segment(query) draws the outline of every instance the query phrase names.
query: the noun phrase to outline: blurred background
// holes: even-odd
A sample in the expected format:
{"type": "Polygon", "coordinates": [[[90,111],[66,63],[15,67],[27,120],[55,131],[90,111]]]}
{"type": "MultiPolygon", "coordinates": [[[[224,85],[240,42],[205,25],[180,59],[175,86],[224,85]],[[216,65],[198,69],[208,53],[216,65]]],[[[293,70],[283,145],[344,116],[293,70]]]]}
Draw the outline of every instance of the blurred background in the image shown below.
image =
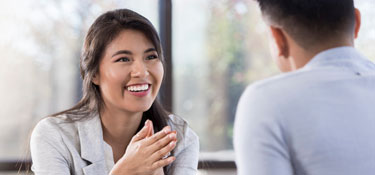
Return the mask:
{"type": "MultiPolygon", "coordinates": [[[[186,119],[199,136],[201,145],[200,166],[200,175],[235,174],[234,158],[232,141],[234,116],[238,99],[245,87],[253,82],[279,73],[269,54],[267,29],[261,18],[256,3],[251,0],[170,0],[171,7],[160,9],[167,0],[15,0],[9,1],[1,0],[0,5],[0,144],[0,175],[17,174],[17,171],[7,171],[18,162],[29,159],[28,142],[31,131],[37,122],[44,117],[72,106],[81,98],[81,80],[79,74],[79,57],[85,33],[96,17],[106,11],[118,8],[129,8],[143,15],[151,21],[159,31],[163,28],[160,24],[171,23],[171,32],[164,33],[162,37],[169,36],[171,45],[163,47],[171,53],[168,59],[172,61],[170,77],[170,89],[164,93],[170,101],[174,113],[186,119]],[[171,11],[170,18],[160,18],[161,10],[171,11]]],[[[355,0],[356,5],[362,13],[362,27],[355,45],[365,55],[375,62],[375,10],[375,3],[371,0],[355,0]]]]}

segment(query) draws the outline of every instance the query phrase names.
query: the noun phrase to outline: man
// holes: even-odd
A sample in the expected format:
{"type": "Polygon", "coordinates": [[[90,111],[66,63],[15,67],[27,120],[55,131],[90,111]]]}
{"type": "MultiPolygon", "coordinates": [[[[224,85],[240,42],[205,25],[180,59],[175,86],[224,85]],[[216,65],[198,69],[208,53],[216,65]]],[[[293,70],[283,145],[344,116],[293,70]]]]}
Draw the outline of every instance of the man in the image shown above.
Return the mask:
{"type": "Polygon", "coordinates": [[[364,57],[353,48],[361,23],[360,12],[354,8],[353,0],[257,0],[259,4],[264,19],[270,30],[272,41],[274,45],[273,52],[279,67],[284,74],[256,83],[248,87],[241,97],[237,110],[234,135],[234,146],[236,153],[236,160],[239,175],[366,175],[375,175],[375,65],[364,57]]]}

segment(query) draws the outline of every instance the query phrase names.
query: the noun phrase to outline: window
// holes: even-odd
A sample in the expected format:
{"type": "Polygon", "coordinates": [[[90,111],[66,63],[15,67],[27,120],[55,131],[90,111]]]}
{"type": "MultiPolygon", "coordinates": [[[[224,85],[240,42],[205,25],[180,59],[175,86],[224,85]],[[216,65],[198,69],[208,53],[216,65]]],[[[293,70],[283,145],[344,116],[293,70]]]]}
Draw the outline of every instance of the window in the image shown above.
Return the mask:
{"type": "Polygon", "coordinates": [[[86,1],[66,0],[62,1],[54,0],[34,1],[24,0],[0,1],[0,4],[0,49],[0,81],[0,104],[1,108],[0,115],[0,160],[23,160],[28,153],[28,143],[31,132],[36,123],[42,118],[48,115],[73,106],[80,98],[81,85],[79,71],[79,59],[84,36],[95,18],[107,10],[118,8],[129,8],[147,17],[158,28],[158,0],[110,0],[86,1]]]}
{"type": "Polygon", "coordinates": [[[357,8],[360,10],[361,14],[362,21],[361,22],[361,27],[358,38],[355,42],[355,46],[367,57],[373,61],[375,61],[375,52],[373,52],[374,45],[375,39],[375,23],[374,19],[375,15],[375,11],[371,10],[375,8],[375,4],[373,1],[369,0],[356,0],[358,1],[354,1],[357,8]]]}

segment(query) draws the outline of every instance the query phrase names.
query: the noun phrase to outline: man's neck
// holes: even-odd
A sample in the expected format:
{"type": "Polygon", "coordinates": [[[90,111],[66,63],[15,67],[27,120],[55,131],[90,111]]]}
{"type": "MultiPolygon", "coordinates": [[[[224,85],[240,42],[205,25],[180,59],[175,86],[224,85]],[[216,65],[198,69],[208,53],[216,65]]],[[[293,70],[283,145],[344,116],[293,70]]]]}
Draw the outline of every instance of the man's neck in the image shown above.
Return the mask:
{"type": "Polygon", "coordinates": [[[353,47],[354,45],[352,41],[348,40],[349,41],[334,42],[320,43],[322,44],[316,47],[312,47],[307,49],[301,47],[297,45],[291,47],[291,52],[290,59],[291,63],[292,71],[295,70],[299,69],[303,67],[312,59],[318,54],[323,51],[338,47],[348,46],[353,47]]]}

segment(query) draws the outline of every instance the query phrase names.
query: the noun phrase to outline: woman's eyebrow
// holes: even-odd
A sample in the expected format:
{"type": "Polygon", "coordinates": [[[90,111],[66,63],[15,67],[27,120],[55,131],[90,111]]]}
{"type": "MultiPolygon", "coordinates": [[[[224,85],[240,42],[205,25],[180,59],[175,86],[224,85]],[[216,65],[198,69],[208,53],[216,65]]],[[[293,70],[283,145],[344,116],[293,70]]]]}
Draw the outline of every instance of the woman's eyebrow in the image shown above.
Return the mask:
{"type": "Polygon", "coordinates": [[[120,54],[127,54],[131,55],[133,53],[131,51],[125,50],[120,50],[118,51],[111,56],[113,57],[120,54]]]}
{"type": "Polygon", "coordinates": [[[145,49],[144,53],[156,51],[156,49],[154,48],[150,48],[146,50],[145,49]]]}
{"type": "MultiPolygon", "coordinates": [[[[120,54],[127,54],[131,55],[133,53],[131,51],[125,50],[120,50],[118,51],[111,56],[113,57],[120,54]]],[[[154,48],[150,48],[146,50],[145,49],[144,53],[156,51],[156,49],[154,48]]]]}

